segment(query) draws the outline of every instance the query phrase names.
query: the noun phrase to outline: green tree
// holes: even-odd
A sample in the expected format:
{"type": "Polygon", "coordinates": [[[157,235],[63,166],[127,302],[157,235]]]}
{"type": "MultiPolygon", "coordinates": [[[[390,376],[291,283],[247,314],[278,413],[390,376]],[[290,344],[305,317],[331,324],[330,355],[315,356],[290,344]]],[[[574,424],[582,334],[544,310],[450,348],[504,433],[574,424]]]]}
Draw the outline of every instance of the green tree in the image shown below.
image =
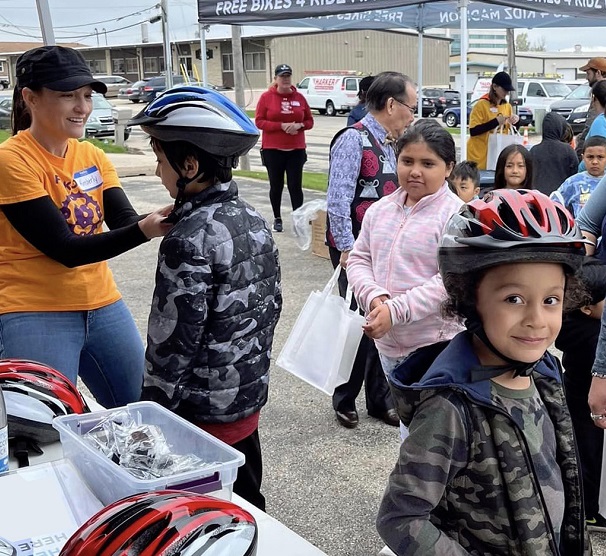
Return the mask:
{"type": "Polygon", "coordinates": [[[516,51],[525,52],[531,50],[531,45],[526,32],[517,34],[515,41],[515,47],[516,51]]]}
{"type": "Polygon", "coordinates": [[[546,41],[544,36],[541,36],[540,38],[533,42],[531,47],[530,48],[531,51],[536,51],[545,52],[546,50],[546,41]]]}

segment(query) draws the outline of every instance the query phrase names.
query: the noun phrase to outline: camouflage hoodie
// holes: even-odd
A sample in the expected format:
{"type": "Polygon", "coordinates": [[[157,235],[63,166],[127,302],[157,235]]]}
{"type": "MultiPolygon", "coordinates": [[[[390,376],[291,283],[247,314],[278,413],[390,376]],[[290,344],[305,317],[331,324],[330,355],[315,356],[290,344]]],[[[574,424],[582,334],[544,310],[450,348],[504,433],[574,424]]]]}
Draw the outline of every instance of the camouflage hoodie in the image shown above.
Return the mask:
{"type": "Polygon", "coordinates": [[[267,401],[270,359],[274,331],[281,309],[282,301],[278,252],[266,222],[255,209],[239,198],[236,184],[232,182],[210,187],[187,201],[176,211],[177,223],[161,242],[156,273],[156,281],[148,327],[145,375],[142,398],[155,401],[193,422],[208,423],[227,423],[239,420],[259,411],[267,401]]]}
{"type": "Polygon", "coordinates": [[[585,527],[580,481],[570,416],[565,403],[558,361],[548,353],[536,367],[532,377],[555,428],[556,438],[556,456],[561,469],[566,503],[561,532],[561,547],[556,547],[553,531],[525,437],[516,423],[491,397],[490,381],[470,382],[470,369],[480,364],[471,347],[469,333],[463,332],[450,341],[423,348],[412,354],[390,377],[390,384],[398,412],[404,424],[410,427],[410,436],[403,442],[398,463],[391,475],[377,518],[377,528],[384,541],[397,555],[438,556],[471,555],[512,556],[591,555],[591,547],[585,527]]]}

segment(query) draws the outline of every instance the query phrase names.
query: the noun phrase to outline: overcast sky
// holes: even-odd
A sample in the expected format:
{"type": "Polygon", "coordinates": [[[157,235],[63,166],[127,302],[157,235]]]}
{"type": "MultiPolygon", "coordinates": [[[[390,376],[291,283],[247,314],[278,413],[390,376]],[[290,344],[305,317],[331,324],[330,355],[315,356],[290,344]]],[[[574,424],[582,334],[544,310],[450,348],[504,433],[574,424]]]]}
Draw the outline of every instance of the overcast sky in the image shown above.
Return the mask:
{"type": "MultiPolygon", "coordinates": [[[[48,0],[55,35],[57,42],[79,42],[90,45],[125,44],[142,42],[141,24],[160,12],[155,6],[160,0],[96,0],[48,0]]],[[[41,40],[40,24],[36,7],[36,0],[0,0],[0,41],[30,41],[41,40]]],[[[570,48],[581,41],[584,49],[603,47],[606,51],[606,39],[603,28],[594,28],[588,29],[578,28],[576,29],[540,29],[528,31],[531,41],[537,41],[544,36],[547,50],[556,50],[570,48]]],[[[197,0],[168,0],[169,30],[171,41],[195,37],[197,27],[197,0]]],[[[153,42],[162,40],[162,27],[160,22],[153,24],[147,24],[149,39],[153,42]]],[[[220,29],[211,29],[211,37],[216,31],[220,29]]],[[[247,27],[242,30],[247,35],[247,27]]]]}

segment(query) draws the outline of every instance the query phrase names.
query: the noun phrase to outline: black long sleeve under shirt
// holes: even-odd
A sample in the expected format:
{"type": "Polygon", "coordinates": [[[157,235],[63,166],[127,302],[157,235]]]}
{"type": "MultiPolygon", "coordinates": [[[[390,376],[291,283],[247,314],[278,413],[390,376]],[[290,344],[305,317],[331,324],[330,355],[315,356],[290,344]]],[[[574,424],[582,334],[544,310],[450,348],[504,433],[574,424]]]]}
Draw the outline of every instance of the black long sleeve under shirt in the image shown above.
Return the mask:
{"type": "Polygon", "coordinates": [[[63,216],[49,196],[2,206],[1,208],[11,225],[34,247],[50,258],[70,268],[103,261],[121,254],[147,241],[146,237],[137,224],[142,217],[136,213],[122,189],[117,186],[104,191],[103,196],[105,222],[111,231],[83,236],[75,235],[69,227],[63,216]]]}

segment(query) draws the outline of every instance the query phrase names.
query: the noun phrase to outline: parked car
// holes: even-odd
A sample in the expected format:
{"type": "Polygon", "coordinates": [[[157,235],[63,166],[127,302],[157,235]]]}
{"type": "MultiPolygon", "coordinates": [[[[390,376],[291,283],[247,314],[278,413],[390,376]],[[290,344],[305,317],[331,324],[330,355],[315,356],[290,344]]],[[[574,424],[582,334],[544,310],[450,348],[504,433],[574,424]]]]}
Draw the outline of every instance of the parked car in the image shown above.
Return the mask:
{"type": "Polygon", "coordinates": [[[136,82],[127,87],[120,89],[120,93],[118,94],[118,98],[128,100],[134,103],[139,103],[141,99],[141,95],[144,87],[149,80],[149,77],[144,79],[136,82]]]}
{"type": "Polygon", "coordinates": [[[553,103],[560,100],[570,94],[571,90],[565,83],[547,79],[538,78],[534,79],[520,78],[517,82],[517,96],[525,107],[529,108],[533,111],[537,109],[547,109],[553,103]]]}
{"type": "MultiPolygon", "coordinates": [[[[422,96],[422,117],[433,117],[437,115],[436,107],[432,99],[428,97],[422,96]]],[[[418,108],[416,108],[415,113],[418,113],[418,108]]]]}
{"type": "Polygon", "coordinates": [[[8,97],[0,97],[0,129],[11,129],[11,121],[12,101],[12,97],[8,97]]]}
{"type": "MultiPolygon", "coordinates": [[[[461,109],[460,106],[448,108],[444,111],[442,118],[447,127],[451,127],[451,128],[459,126],[460,122],[461,109]]],[[[518,106],[518,110],[519,122],[514,126],[518,129],[521,127],[530,125],[532,123],[533,117],[532,111],[528,108],[524,106],[518,106]]],[[[468,122],[469,120],[469,116],[473,107],[480,99],[477,99],[468,104],[467,113],[468,111],[468,122]]]]}
{"type": "Polygon", "coordinates": [[[443,113],[446,108],[460,106],[460,93],[455,90],[440,88],[422,88],[423,104],[423,117],[428,116],[433,117],[443,113]],[[425,100],[428,99],[431,103],[426,105],[425,100]],[[433,111],[431,108],[433,105],[433,111]]]}
{"type": "Polygon", "coordinates": [[[336,74],[333,75],[325,74],[319,75],[310,75],[303,78],[296,86],[297,90],[305,97],[311,109],[317,110],[322,115],[335,116],[339,113],[347,113],[359,102],[358,93],[361,76],[336,74]]]}
{"type": "MultiPolygon", "coordinates": [[[[113,105],[105,99],[103,95],[94,92],[92,96],[93,104],[93,110],[85,125],[85,138],[93,137],[97,138],[102,137],[113,137],[115,134],[115,126],[112,113],[113,105]]],[[[125,140],[130,136],[131,130],[130,126],[125,128],[125,140]]]]}
{"type": "Polygon", "coordinates": [[[214,90],[220,92],[231,90],[234,88],[227,86],[222,85],[218,85],[211,83],[207,82],[205,86],[202,82],[196,81],[184,81],[183,83],[175,85],[175,87],[185,87],[189,86],[198,87],[203,87],[214,90]]]}
{"type": "Polygon", "coordinates": [[[131,85],[130,81],[124,77],[111,75],[94,75],[93,77],[97,80],[103,82],[107,87],[107,91],[104,97],[117,97],[121,88],[127,87],[131,85]]]}
{"type": "Polygon", "coordinates": [[[571,126],[575,135],[583,131],[587,118],[587,113],[589,109],[591,100],[591,88],[587,82],[572,90],[567,96],[560,100],[553,102],[547,110],[558,113],[564,117],[571,126]]]}
{"type": "MultiPolygon", "coordinates": [[[[145,84],[139,96],[139,100],[143,102],[149,102],[155,98],[159,94],[166,90],[166,76],[156,76],[150,78],[145,84]]],[[[184,84],[185,80],[181,75],[173,75],[173,85],[177,85],[184,84]]]]}

